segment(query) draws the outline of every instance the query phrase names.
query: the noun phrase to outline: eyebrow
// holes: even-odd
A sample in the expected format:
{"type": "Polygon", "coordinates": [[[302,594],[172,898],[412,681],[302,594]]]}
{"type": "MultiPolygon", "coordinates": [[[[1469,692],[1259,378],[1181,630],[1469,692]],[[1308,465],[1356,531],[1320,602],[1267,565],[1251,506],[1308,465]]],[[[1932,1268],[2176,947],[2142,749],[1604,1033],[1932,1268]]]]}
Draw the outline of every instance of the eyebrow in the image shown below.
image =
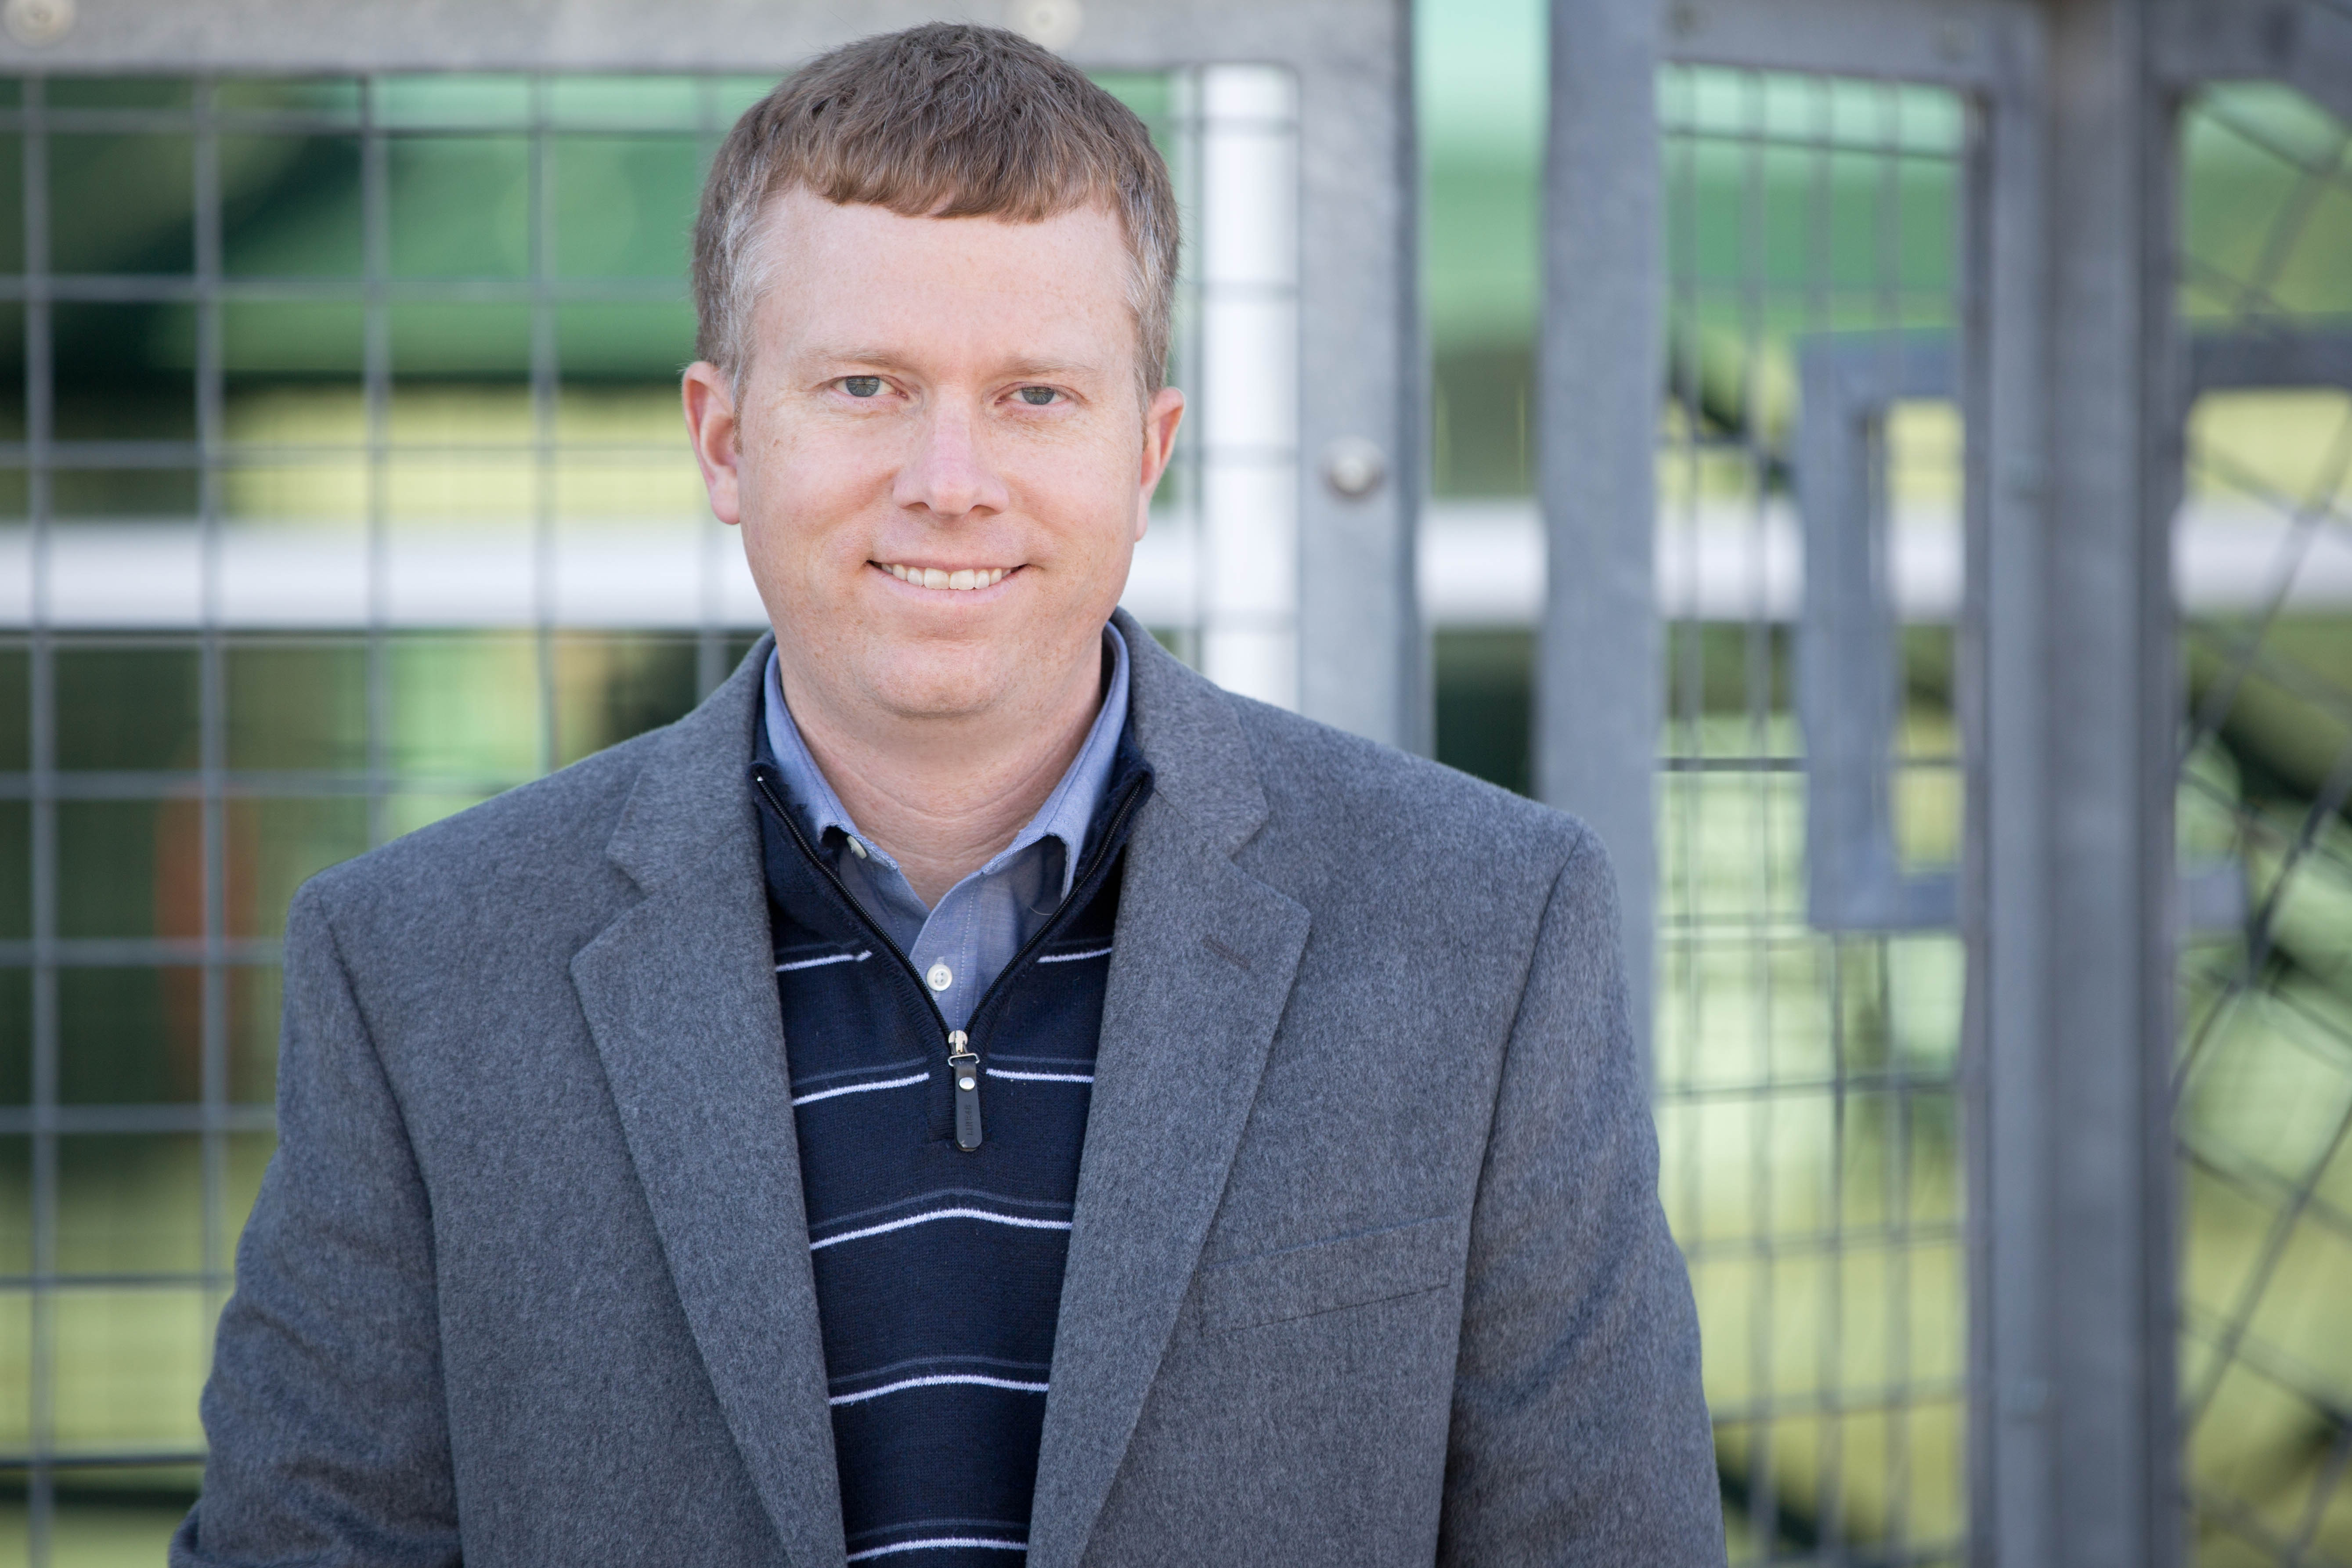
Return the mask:
{"type": "Polygon", "coordinates": [[[1076,374],[1084,375],[1100,374],[1100,366],[1078,362],[1043,360],[1022,360],[1014,362],[1006,368],[1013,376],[1027,379],[1043,379],[1076,374]]]}
{"type": "MultiPolygon", "coordinates": [[[[799,358],[811,366],[847,363],[868,365],[886,371],[903,372],[914,368],[892,351],[872,347],[852,347],[848,348],[811,350],[799,358]]],[[[1080,362],[1046,359],[1018,359],[1003,367],[1002,373],[1016,379],[1046,379],[1073,375],[1090,375],[1103,374],[1099,366],[1080,362]]]]}
{"type": "Polygon", "coordinates": [[[840,349],[813,349],[793,357],[811,367],[845,363],[865,364],[886,370],[902,371],[911,367],[890,352],[877,348],[852,347],[840,349]]]}

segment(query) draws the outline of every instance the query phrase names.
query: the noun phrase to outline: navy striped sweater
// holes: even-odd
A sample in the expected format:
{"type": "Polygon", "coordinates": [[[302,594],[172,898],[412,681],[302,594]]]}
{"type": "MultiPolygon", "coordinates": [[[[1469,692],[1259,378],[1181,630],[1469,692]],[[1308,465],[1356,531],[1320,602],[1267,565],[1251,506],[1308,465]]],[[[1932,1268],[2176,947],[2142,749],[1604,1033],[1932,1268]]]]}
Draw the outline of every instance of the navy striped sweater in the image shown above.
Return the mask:
{"type": "Polygon", "coordinates": [[[912,1568],[1003,1568],[1025,1548],[1041,1429],[1129,826],[1152,780],[1129,734],[1124,734],[1068,900],[995,980],[972,1015],[967,1035],[977,1062],[959,1059],[953,1077],[972,1076],[982,1114],[980,1147],[959,1149],[947,1028],[909,963],[853,900],[785,812],[782,788],[761,726],[752,781],[759,802],[774,953],[850,1562],[905,1562],[912,1568]]]}

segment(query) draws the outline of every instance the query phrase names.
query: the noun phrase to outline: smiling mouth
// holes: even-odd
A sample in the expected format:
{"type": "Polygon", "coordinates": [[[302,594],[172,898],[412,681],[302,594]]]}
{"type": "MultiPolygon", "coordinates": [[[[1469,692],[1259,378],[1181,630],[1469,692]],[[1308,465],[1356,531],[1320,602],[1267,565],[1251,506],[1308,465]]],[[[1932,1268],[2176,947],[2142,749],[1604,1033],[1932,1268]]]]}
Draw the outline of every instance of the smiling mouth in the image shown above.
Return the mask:
{"type": "Polygon", "coordinates": [[[949,570],[873,562],[900,581],[919,588],[960,592],[965,592],[991,586],[1001,581],[1017,568],[986,568],[949,570]]]}

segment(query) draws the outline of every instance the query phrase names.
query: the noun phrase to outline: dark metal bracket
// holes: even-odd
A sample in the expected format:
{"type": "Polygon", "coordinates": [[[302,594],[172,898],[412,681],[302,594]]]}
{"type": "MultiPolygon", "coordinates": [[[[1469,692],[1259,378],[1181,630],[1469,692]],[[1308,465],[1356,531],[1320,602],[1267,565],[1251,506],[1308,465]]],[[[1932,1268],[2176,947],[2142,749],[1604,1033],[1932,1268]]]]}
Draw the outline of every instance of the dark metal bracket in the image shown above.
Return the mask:
{"type": "Polygon", "coordinates": [[[1797,705],[1807,752],[1808,911],[1811,925],[1827,930],[1906,931],[1950,927],[1958,923],[1958,870],[1906,871],[1896,858],[1891,805],[1893,744],[1901,705],[1899,653],[1876,462],[1887,411],[1897,401],[1953,397],[1958,377],[1951,342],[1942,335],[1873,334],[1816,338],[1799,348],[1802,419],[1795,473],[1802,531],[1803,593],[1797,650],[1797,705]]]}
{"type": "MultiPolygon", "coordinates": [[[[1895,402],[1956,397],[1958,375],[1950,341],[1943,335],[1859,334],[1812,339],[1799,348],[1802,423],[1795,471],[1803,543],[1803,600],[1797,652],[1797,705],[1807,748],[1808,915],[1818,930],[1892,931],[1949,929],[1959,923],[1958,870],[1906,870],[1895,853],[1891,806],[1893,744],[1901,707],[1899,647],[1877,464],[1887,411],[1895,402]]],[[[2352,390],[2352,332],[2207,335],[2190,342],[2189,395],[2236,388],[2316,386],[2352,390]]],[[[2182,868],[2178,904],[2185,930],[2227,931],[2242,924],[2248,905],[2243,865],[2234,859],[2182,868]]]]}

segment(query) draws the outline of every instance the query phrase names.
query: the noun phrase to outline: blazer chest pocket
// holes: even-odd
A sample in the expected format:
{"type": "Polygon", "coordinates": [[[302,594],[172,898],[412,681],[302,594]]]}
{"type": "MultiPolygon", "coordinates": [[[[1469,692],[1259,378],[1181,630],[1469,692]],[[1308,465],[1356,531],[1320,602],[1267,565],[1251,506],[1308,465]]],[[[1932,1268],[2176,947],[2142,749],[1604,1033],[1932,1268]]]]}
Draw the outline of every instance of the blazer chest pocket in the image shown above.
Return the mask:
{"type": "Polygon", "coordinates": [[[1202,1270],[1198,1286],[1202,1331],[1213,1332],[1287,1321],[1428,1291],[1449,1284],[1459,1277],[1467,1215],[1446,1215],[1374,1231],[1361,1232],[1210,1266],[1202,1270]]]}

